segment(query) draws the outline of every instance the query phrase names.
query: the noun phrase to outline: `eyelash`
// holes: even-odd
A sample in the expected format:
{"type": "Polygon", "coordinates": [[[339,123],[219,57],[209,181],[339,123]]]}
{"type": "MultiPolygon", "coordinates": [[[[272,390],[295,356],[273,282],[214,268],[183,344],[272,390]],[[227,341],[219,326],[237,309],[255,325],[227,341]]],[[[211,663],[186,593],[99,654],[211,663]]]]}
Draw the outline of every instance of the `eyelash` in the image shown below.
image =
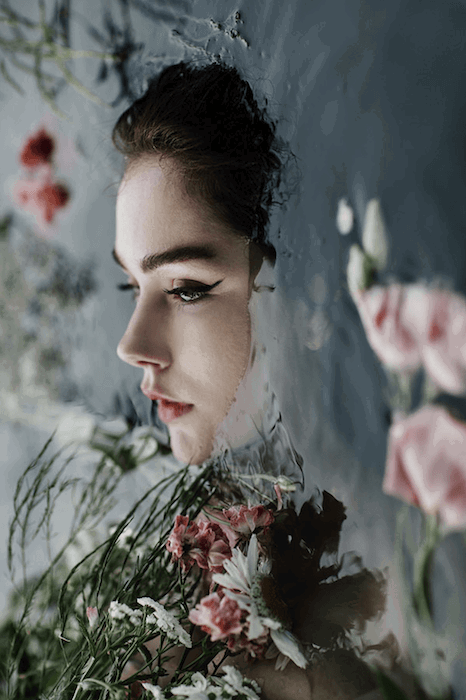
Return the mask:
{"type": "MultiPolygon", "coordinates": [[[[166,294],[175,296],[176,302],[183,305],[194,304],[200,301],[209,295],[208,293],[215,287],[220,284],[221,280],[211,285],[199,285],[196,287],[177,287],[171,290],[163,289],[166,294]],[[181,299],[182,294],[188,295],[190,294],[197,295],[196,297],[188,300],[181,299]]],[[[139,288],[129,283],[126,283],[117,285],[117,289],[121,291],[133,291],[133,297],[136,301],[137,297],[136,290],[139,288]]]]}

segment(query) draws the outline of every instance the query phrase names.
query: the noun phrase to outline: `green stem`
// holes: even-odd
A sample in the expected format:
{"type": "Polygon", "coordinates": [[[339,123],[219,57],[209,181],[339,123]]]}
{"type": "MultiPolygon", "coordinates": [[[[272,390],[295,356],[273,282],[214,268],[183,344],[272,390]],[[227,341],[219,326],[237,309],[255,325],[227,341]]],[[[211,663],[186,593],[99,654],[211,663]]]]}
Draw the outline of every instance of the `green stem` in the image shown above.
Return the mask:
{"type": "Polygon", "coordinates": [[[417,612],[421,621],[430,627],[433,627],[429,597],[429,578],[430,568],[433,552],[440,538],[436,515],[428,514],[425,519],[425,537],[414,558],[414,600],[417,612]]]}

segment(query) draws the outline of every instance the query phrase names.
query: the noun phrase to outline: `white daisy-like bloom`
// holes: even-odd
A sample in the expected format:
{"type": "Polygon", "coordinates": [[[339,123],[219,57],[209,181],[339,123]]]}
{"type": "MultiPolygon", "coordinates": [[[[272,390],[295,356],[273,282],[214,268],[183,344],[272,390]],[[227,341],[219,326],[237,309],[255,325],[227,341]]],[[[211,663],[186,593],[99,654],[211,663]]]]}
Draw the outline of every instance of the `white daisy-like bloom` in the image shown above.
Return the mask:
{"type": "Polygon", "coordinates": [[[258,638],[272,629],[277,629],[281,627],[281,623],[265,615],[260,614],[258,602],[262,603],[261,608],[266,609],[262,600],[254,595],[257,584],[261,577],[270,573],[270,562],[259,563],[259,554],[256,534],[252,535],[250,539],[247,556],[242,553],[238,547],[233,550],[232,558],[223,562],[226,573],[213,574],[213,581],[224,588],[225,595],[236,601],[240,608],[248,612],[247,619],[249,624],[248,639],[253,640],[258,638]]]}
{"type": "Polygon", "coordinates": [[[146,682],[142,682],[141,684],[145,690],[146,690],[151,693],[155,700],[165,700],[165,696],[162,689],[158,685],[154,685],[150,683],[146,682]]]}
{"type": "Polygon", "coordinates": [[[238,693],[243,695],[250,700],[260,700],[260,686],[254,681],[243,677],[239,670],[232,666],[224,666],[222,669],[225,675],[221,682],[225,690],[230,693],[231,697],[236,697],[238,693]],[[244,684],[246,680],[249,685],[244,684]]]}
{"type": "Polygon", "coordinates": [[[180,643],[187,648],[192,648],[192,641],[189,635],[183,628],[179,622],[173,614],[166,610],[164,606],[149,597],[137,598],[139,605],[150,608],[155,611],[146,617],[146,623],[155,625],[164,632],[170,639],[180,643]]]}
{"type": "Polygon", "coordinates": [[[171,692],[176,696],[183,698],[189,698],[189,700],[210,700],[213,694],[216,697],[221,697],[222,689],[218,686],[212,684],[199,672],[195,672],[192,677],[190,685],[182,685],[171,688],[171,692]]]}
{"type": "Polygon", "coordinates": [[[271,638],[281,653],[293,660],[295,664],[303,668],[307,665],[306,659],[299,648],[298,642],[291,633],[284,629],[281,623],[268,615],[267,607],[261,595],[260,581],[263,576],[270,574],[271,568],[271,561],[260,562],[257,538],[254,534],[250,538],[247,556],[242,553],[238,547],[233,550],[232,559],[223,561],[226,573],[213,574],[213,581],[223,587],[225,595],[236,601],[239,607],[247,612],[247,619],[249,626],[247,635],[249,640],[257,639],[270,631],[271,638]]]}
{"type": "Polygon", "coordinates": [[[108,612],[110,617],[113,621],[121,621],[128,620],[132,625],[136,626],[141,623],[143,616],[142,612],[139,610],[134,610],[125,604],[117,601],[111,601],[108,612]]]}

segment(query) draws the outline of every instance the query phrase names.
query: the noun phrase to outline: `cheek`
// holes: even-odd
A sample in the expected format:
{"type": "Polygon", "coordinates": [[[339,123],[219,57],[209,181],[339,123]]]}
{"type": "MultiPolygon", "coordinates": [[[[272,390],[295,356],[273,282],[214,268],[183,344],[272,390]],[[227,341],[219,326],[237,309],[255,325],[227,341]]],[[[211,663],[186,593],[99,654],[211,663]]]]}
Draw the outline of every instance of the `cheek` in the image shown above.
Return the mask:
{"type": "Polygon", "coordinates": [[[234,393],[244,374],[249,360],[251,335],[249,310],[247,304],[243,302],[234,306],[220,305],[215,314],[206,316],[202,324],[192,324],[189,340],[184,346],[185,367],[189,368],[193,380],[197,380],[204,390],[208,389],[209,394],[215,397],[215,405],[229,405],[234,397],[234,393]]]}

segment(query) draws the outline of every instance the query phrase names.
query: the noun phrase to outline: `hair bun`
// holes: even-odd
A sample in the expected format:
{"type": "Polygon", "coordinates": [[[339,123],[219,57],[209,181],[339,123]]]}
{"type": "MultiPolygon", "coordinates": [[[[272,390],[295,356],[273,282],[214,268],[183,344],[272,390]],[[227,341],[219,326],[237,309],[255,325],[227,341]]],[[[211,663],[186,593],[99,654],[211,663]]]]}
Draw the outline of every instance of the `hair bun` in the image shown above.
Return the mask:
{"type": "Polygon", "coordinates": [[[184,62],[167,67],[149,83],[148,90],[121,115],[113,130],[113,143],[132,162],[147,154],[154,154],[173,159],[182,172],[188,193],[208,206],[213,214],[237,232],[261,245],[269,258],[273,247],[267,242],[266,229],[269,222],[269,210],[275,200],[275,193],[279,185],[282,166],[280,156],[283,149],[275,134],[275,126],[268,118],[264,110],[259,107],[249,84],[241,78],[237,70],[220,62],[199,67],[184,62]]]}

